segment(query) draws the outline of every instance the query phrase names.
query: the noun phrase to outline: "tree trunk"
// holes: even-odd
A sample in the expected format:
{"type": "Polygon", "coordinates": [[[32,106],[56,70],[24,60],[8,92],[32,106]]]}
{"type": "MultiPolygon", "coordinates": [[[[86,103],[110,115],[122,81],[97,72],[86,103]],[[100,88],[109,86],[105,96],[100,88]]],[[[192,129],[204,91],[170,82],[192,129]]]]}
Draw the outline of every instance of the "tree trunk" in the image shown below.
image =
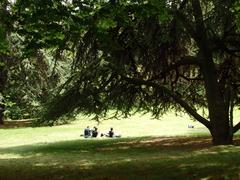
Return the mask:
{"type": "Polygon", "coordinates": [[[211,124],[213,125],[211,130],[212,140],[213,145],[226,145],[233,144],[233,135],[230,131],[230,129],[229,122],[227,118],[222,117],[221,119],[212,120],[213,123],[211,124]]]}
{"type": "Polygon", "coordinates": [[[230,129],[229,120],[229,105],[224,98],[224,95],[220,93],[222,89],[220,89],[219,84],[217,71],[214,63],[213,54],[212,43],[211,38],[207,32],[207,29],[205,25],[204,17],[202,12],[201,4],[199,0],[191,0],[193,12],[194,20],[193,26],[191,23],[186,23],[187,18],[183,18],[182,22],[188,32],[195,41],[199,49],[197,55],[200,62],[200,67],[204,80],[204,84],[209,114],[210,124],[209,128],[205,125],[209,130],[212,136],[213,145],[221,145],[232,144],[233,136],[230,129]]]}
{"type": "Polygon", "coordinates": [[[210,131],[213,139],[212,138],[213,145],[223,145],[232,144],[233,142],[233,138],[231,134],[232,134],[230,129],[229,118],[229,103],[226,102],[226,98],[221,94],[219,84],[218,84],[216,71],[211,54],[207,51],[205,50],[202,56],[204,60],[201,67],[204,78],[206,95],[208,106],[209,116],[211,127],[210,131]]]}
{"type": "Polygon", "coordinates": [[[227,129],[224,127],[220,127],[216,129],[214,130],[216,131],[212,132],[212,143],[214,146],[219,145],[229,145],[233,144],[233,136],[229,136],[225,134],[227,134],[227,129]]]}
{"type": "Polygon", "coordinates": [[[229,118],[229,105],[226,101],[225,97],[220,93],[219,85],[218,84],[216,75],[216,71],[213,64],[212,58],[208,58],[208,63],[204,63],[203,67],[202,67],[205,83],[206,96],[208,104],[209,117],[210,119],[211,127],[210,131],[212,136],[213,145],[223,145],[232,144],[233,142],[233,136],[231,130],[229,118]]]}
{"type": "Polygon", "coordinates": [[[211,55],[205,54],[204,59],[208,59],[202,63],[202,70],[204,78],[205,83],[206,97],[207,98],[209,115],[211,126],[210,133],[211,131],[213,145],[223,145],[232,144],[233,142],[233,136],[231,130],[229,118],[229,103],[225,96],[221,93],[217,78],[216,70],[211,55]]]}
{"type": "Polygon", "coordinates": [[[230,136],[229,113],[229,104],[221,93],[219,85],[217,71],[214,63],[213,56],[213,50],[211,47],[212,42],[207,31],[204,21],[203,12],[201,8],[200,1],[198,0],[192,0],[193,13],[195,20],[195,28],[196,32],[192,33],[192,36],[195,40],[199,49],[198,56],[201,60],[201,64],[200,66],[202,74],[204,78],[204,84],[206,93],[206,97],[208,105],[209,117],[211,126],[210,130],[212,137],[213,145],[221,145],[232,144],[232,136],[230,136]]]}

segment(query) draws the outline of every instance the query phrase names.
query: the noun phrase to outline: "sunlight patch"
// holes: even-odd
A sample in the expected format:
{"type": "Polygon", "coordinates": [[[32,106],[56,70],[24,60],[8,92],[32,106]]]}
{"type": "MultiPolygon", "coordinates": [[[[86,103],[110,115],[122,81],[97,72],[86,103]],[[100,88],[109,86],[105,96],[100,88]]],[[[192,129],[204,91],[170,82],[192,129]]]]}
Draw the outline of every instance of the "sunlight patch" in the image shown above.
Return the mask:
{"type": "Polygon", "coordinates": [[[127,158],[127,159],[122,160],[125,162],[130,162],[134,159],[127,158]]]}
{"type": "MultiPolygon", "coordinates": [[[[46,166],[46,163],[35,163],[37,164],[33,164],[38,167],[42,167],[46,166]]],[[[60,164],[56,162],[52,163],[48,163],[47,166],[51,165],[49,166],[56,166],[60,164]]]]}
{"type": "Polygon", "coordinates": [[[203,154],[209,154],[207,155],[213,154],[226,153],[230,153],[230,152],[234,153],[235,152],[239,152],[239,148],[240,149],[238,146],[230,145],[223,145],[215,147],[214,147],[207,149],[199,150],[199,151],[195,153],[195,157],[196,156],[203,154]]]}
{"type": "Polygon", "coordinates": [[[0,159],[17,159],[26,158],[26,156],[24,156],[17,154],[2,154],[1,156],[0,154],[0,159]]]}
{"type": "Polygon", "coordinates": [[[80,169],[84,170],[88,170],[92,169],[95,164],[96,166],[96,163],[90,162],[85,162],[80,165],[80,169]]]}

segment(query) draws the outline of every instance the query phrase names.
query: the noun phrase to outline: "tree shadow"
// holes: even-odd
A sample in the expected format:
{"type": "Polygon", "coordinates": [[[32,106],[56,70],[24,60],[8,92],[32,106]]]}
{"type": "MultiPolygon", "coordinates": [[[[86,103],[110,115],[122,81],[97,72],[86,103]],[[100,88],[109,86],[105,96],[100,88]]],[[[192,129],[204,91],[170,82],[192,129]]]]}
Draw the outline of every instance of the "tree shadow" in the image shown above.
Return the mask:
{"type": "MultiPolygon", "coordinates": [[[[63,141],[51,143],[40,143],[29,145],[23,145],[14,147],[0,148],[0,153],[7,153],[18,154],[22,156],[27,156],[41,153],[42,154],[46,154],[63,153],[67,152],[72,153],[84,153],[119,152],[129,152],[133,150],[135,151],[143,149],[146,151],[149,150],[157,151],[159,152],[168,150],[187,151],[199,151],[205,149],[214,148],[211,143],[211,138],[207,136],[197,137],[184,137],[186,136],[178,137],[153,137],[148,136],[148,137],[125,138],[111,139],[81,139],[77,140],[63,141]]],[[[240,145],[240,136],[235,139],[235,145],[238,146],[240,145]]]]}
{"type": "MultiPolygon", "coordinates": [[[[38,144],[6,148],[0,148],[0,175],[0,179],[4,177],[16,178],[20,175],[28,179],[35,177],[34,179],[46,179],[47,175],[53,179],[75,179],[78,177],[89,179],[175,179],[223,179],[225,178],[234,179],[239,176],[240,168],[240,146],[220,146],[212,147],[210,137],[142,137],[140,138],[131,138],[109,139],[100,140],[98,139],[65,141],[46,144],[38,144]]],[[[239,139],[236,139],[236,144],[239,144],[239,139]]]]}

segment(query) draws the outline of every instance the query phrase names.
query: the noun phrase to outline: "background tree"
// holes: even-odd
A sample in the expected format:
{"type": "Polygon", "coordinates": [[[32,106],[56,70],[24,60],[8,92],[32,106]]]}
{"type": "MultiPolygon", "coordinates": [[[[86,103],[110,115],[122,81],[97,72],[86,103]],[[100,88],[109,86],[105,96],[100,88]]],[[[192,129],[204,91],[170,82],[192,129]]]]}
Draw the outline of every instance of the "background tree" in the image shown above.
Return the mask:
{"type": "Polygon", "coordinates": [[[13,13],[13,1],[1,1],[0,34],[1,38],[0,39],[0,80],[0,97],[1,101],[0,106],[0,113],[1,125],[3,122],[3,115],[6,118],[14,119],[33,118],[38,116],[43,104],[47,100],[49,92],[55,88],[57,84],[60,84],[64,82],[70,67],[68,54],[53,47],[47,50],[40,50],[34,47],[30,48],[24,50],[25,45],[23,41],[28,41],[17,32],[17,24],[16,19],[13,13]]]}
{"type": "Polygon", "coordinates": [[[233,125],[233,108],[239,105],[239,55],[240,50],[239,41],[240,35],[236,26],[238,11],[233,9],[237,7],[236,0],[213,0],[209,1],[201,0],[187,0],[165,1],[155,0],[143,1],[139,0],[131,1],[80,1],[74,0],[70,3],[69,1],[23,1],[19,0],[16,4],[15,14],[18,19],[18,25],[19,31],[25,38],[26,47],[31,50],[55,47],[70,52],[73,59],[73,70],[69,79],[59,91],[59,95],[50,102],[43,120],[48,119],[55,119],[64,114],[71,112],[84,112],[88,114],[95,113],[97,118],[107,115],[109,110],[115,110],[114,118],[120,115],[129,115],[135,112],[152,112],[153,116],[157,117],[168,111],[184,111],[208,128],[213,138],[213,145],[232,144],[233,135],[240,127],[240,123],[233,125]],[[199,114],[199,109],[208,109],[206,114],[199,114]]]}
{"type": "MultiPolygon", "coordinates": [[[[25,59],[20,58],[15,61],[12,66],[8,68],[8,81],[5,86],[7,90],[5,94],[5,116],[8,118],[13,119],[34,118],[38,117],[42,107],[42,104],[46,102],[49,96],[49,94],[57,85],[63,81],[65,76],[68,71],[68,65],[64,62],[59,59],[56,62],[55,58],[56,54],[53,50],[50,55],[49,52],[38,51],[35,55],[25,59]]],[[[17,57],[21,57],[21,52],[22,48],[18,41],[13,37],[12,43],[18,44],[21,47],[15,47],[17,52],[16,53],[17,57]]]]}
{"type": "Polygon", "coordinates": [[[3,124],[4,111],[5,107],[3,100],[3,96],[7,79],[7,67],[11,60],[11,58],[9,55],[8,37],[11,30],[11,22],[10,15],[8,10],[10,3],[7,1],[9,0],[4,0],[0,2],[0,124],[3,124]]]}

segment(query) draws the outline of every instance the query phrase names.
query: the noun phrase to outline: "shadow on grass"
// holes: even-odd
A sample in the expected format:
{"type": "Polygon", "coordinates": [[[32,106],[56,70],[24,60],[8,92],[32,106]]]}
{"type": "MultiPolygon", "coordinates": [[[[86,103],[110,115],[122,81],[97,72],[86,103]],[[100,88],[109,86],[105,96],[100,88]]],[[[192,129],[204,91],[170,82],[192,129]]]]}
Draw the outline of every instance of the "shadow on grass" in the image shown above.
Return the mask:
{"type": "Polygon", "coordinates": [[[199,179],[203,178],[208,179],[239,179],[240,171],[240,147],[236,146],[226,146],[212,147],[209,137],[143,137],[139,138],[106,139],[102,140],[97,139],[69,141],[47,144],[39,144],[9,148],[0,148],[0,179],[19,179],[19,175],[24,179],[199,179]]]}

